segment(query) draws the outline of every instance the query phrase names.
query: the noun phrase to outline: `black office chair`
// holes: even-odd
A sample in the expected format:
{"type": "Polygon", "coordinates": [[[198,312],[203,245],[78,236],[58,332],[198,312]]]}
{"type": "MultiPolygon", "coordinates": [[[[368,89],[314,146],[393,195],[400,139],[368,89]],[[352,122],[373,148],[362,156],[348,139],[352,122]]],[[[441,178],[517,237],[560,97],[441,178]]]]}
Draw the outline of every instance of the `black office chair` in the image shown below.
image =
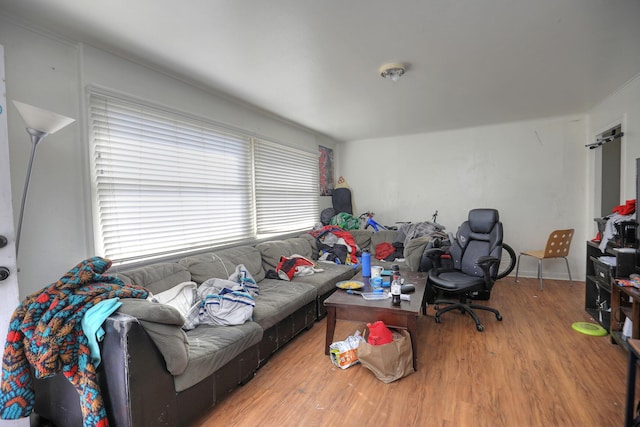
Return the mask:
{"type": "Polygon", "coordinates": [[[427,286],[432,288],[438,295],[435,301],[436,313],[435,317],[436,323],[441,323],[441,314],[458,308],[463,314],[468,313],[474,320],[478,331],[483,331],[484,327],[473,309],[484,310],[492,312],[496,315],[497,320],[501,321],[502,317],[498,310],[484,305],[470,303],[472,293],[483,292],[490,292],[495,282],[502,248],[503,230],[499,217],[498,211],[494,209],[474,209],[469,212],[468,219],[460,226],[448,252],[453,262],[453,266],[434,268],[429,271],[427,286]],[[440,304],[451,304],[443,308],[439,309],[440,304]],[[441,299],[441,297],[454,299],[441,299]]]}

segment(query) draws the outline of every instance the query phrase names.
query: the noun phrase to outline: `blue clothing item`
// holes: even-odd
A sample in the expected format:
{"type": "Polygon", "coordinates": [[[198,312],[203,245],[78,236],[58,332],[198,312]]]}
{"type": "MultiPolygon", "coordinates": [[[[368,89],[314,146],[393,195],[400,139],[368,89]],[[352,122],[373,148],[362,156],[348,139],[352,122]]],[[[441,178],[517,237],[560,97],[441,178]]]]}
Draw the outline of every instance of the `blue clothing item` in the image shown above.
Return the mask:
{"type": "Polygon", "coordinates": [[[81,321],[81,325],[84,333],[88,340],[88,346],[90,350],[92,363],[97,367],[101,361],[101,357],[98,342],[102,341],[105,333],[102,327],[102,325],[107,318],[123,304],[117,298],[102,300],[86,312],[81,321]]]}

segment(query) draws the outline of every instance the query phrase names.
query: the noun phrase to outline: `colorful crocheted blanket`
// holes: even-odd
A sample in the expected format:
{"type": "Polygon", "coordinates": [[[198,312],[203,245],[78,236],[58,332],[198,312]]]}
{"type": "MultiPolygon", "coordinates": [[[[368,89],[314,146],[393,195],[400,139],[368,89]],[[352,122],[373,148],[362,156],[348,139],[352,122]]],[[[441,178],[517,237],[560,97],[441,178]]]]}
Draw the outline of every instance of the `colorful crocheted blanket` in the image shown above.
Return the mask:
{"type": "Polygon", "coordinates": [[[96,368],[91,361],[88,341],[82,330],[81,321],[86,311],[102,300],[112,298],[146,298],[149,294],[144,288],[133,285],[126,285],[116,277],[102,274],[111,266],[111,261],[98,257],[94,257],[81,262],[55,283],[27,297],[13,313],[3,355],[0,415],[0,419],[14,419],[30,416],[35,402],[32,373],[37,378],[44,378],[61,372],[77,390],[80,396],[80,403],[85,427],[93,426],[108,427],[108,421],[96,374],[96,368]]]}

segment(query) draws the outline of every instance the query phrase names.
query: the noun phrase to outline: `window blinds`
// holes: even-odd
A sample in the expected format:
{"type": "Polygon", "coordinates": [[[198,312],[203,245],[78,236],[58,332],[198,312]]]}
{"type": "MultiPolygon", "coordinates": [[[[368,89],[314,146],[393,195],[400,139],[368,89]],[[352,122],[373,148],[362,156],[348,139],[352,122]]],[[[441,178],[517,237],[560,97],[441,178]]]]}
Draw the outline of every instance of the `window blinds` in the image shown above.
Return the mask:
{"type": "Polygon", "coordinates": [[[218,129],[211,124],[97,93],[89,93],[89,124],[92,158],[92,172],[98,247],[107,258],[122,262],[225,244],[251,238],[255,235],[254,224],[251,145],[249,137],[218,129]]]}
{"type": "Polygon", "coordinates": [[[306,152],[270,142],[259,140],[255,144],[254,152],[255,158],[255,184],[257,223],[257,232],[259,236],[264,236],[311,229],[318,220],[318,154],[306,152]]]}
{"type": "Polygon", "coordinates": [[[115,262],[128,262],[265,238],[275,235],[308,230],[318,221],[318,154],[256,138],[178,113],[98,92],[89,91],[89,122],[95,231],[97,251],[115,262]]]}

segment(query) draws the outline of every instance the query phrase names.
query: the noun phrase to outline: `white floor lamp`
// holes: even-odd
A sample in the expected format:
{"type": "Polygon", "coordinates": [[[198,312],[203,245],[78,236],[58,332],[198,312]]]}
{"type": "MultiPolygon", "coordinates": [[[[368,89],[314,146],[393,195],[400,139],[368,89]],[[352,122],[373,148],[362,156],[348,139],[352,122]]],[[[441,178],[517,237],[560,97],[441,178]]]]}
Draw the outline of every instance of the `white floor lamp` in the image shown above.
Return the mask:
{"type": "Polygon", "coordinates": [[[76,120],[14,100],[13,102],[26,125],[26,129],[31,138],[32,146],[25,183],[21,204],[16,239],[16,257],[18,253],[25,205],[33,163],[38,143],[48,135],[54,133],[75,121],[76,120]]]}

